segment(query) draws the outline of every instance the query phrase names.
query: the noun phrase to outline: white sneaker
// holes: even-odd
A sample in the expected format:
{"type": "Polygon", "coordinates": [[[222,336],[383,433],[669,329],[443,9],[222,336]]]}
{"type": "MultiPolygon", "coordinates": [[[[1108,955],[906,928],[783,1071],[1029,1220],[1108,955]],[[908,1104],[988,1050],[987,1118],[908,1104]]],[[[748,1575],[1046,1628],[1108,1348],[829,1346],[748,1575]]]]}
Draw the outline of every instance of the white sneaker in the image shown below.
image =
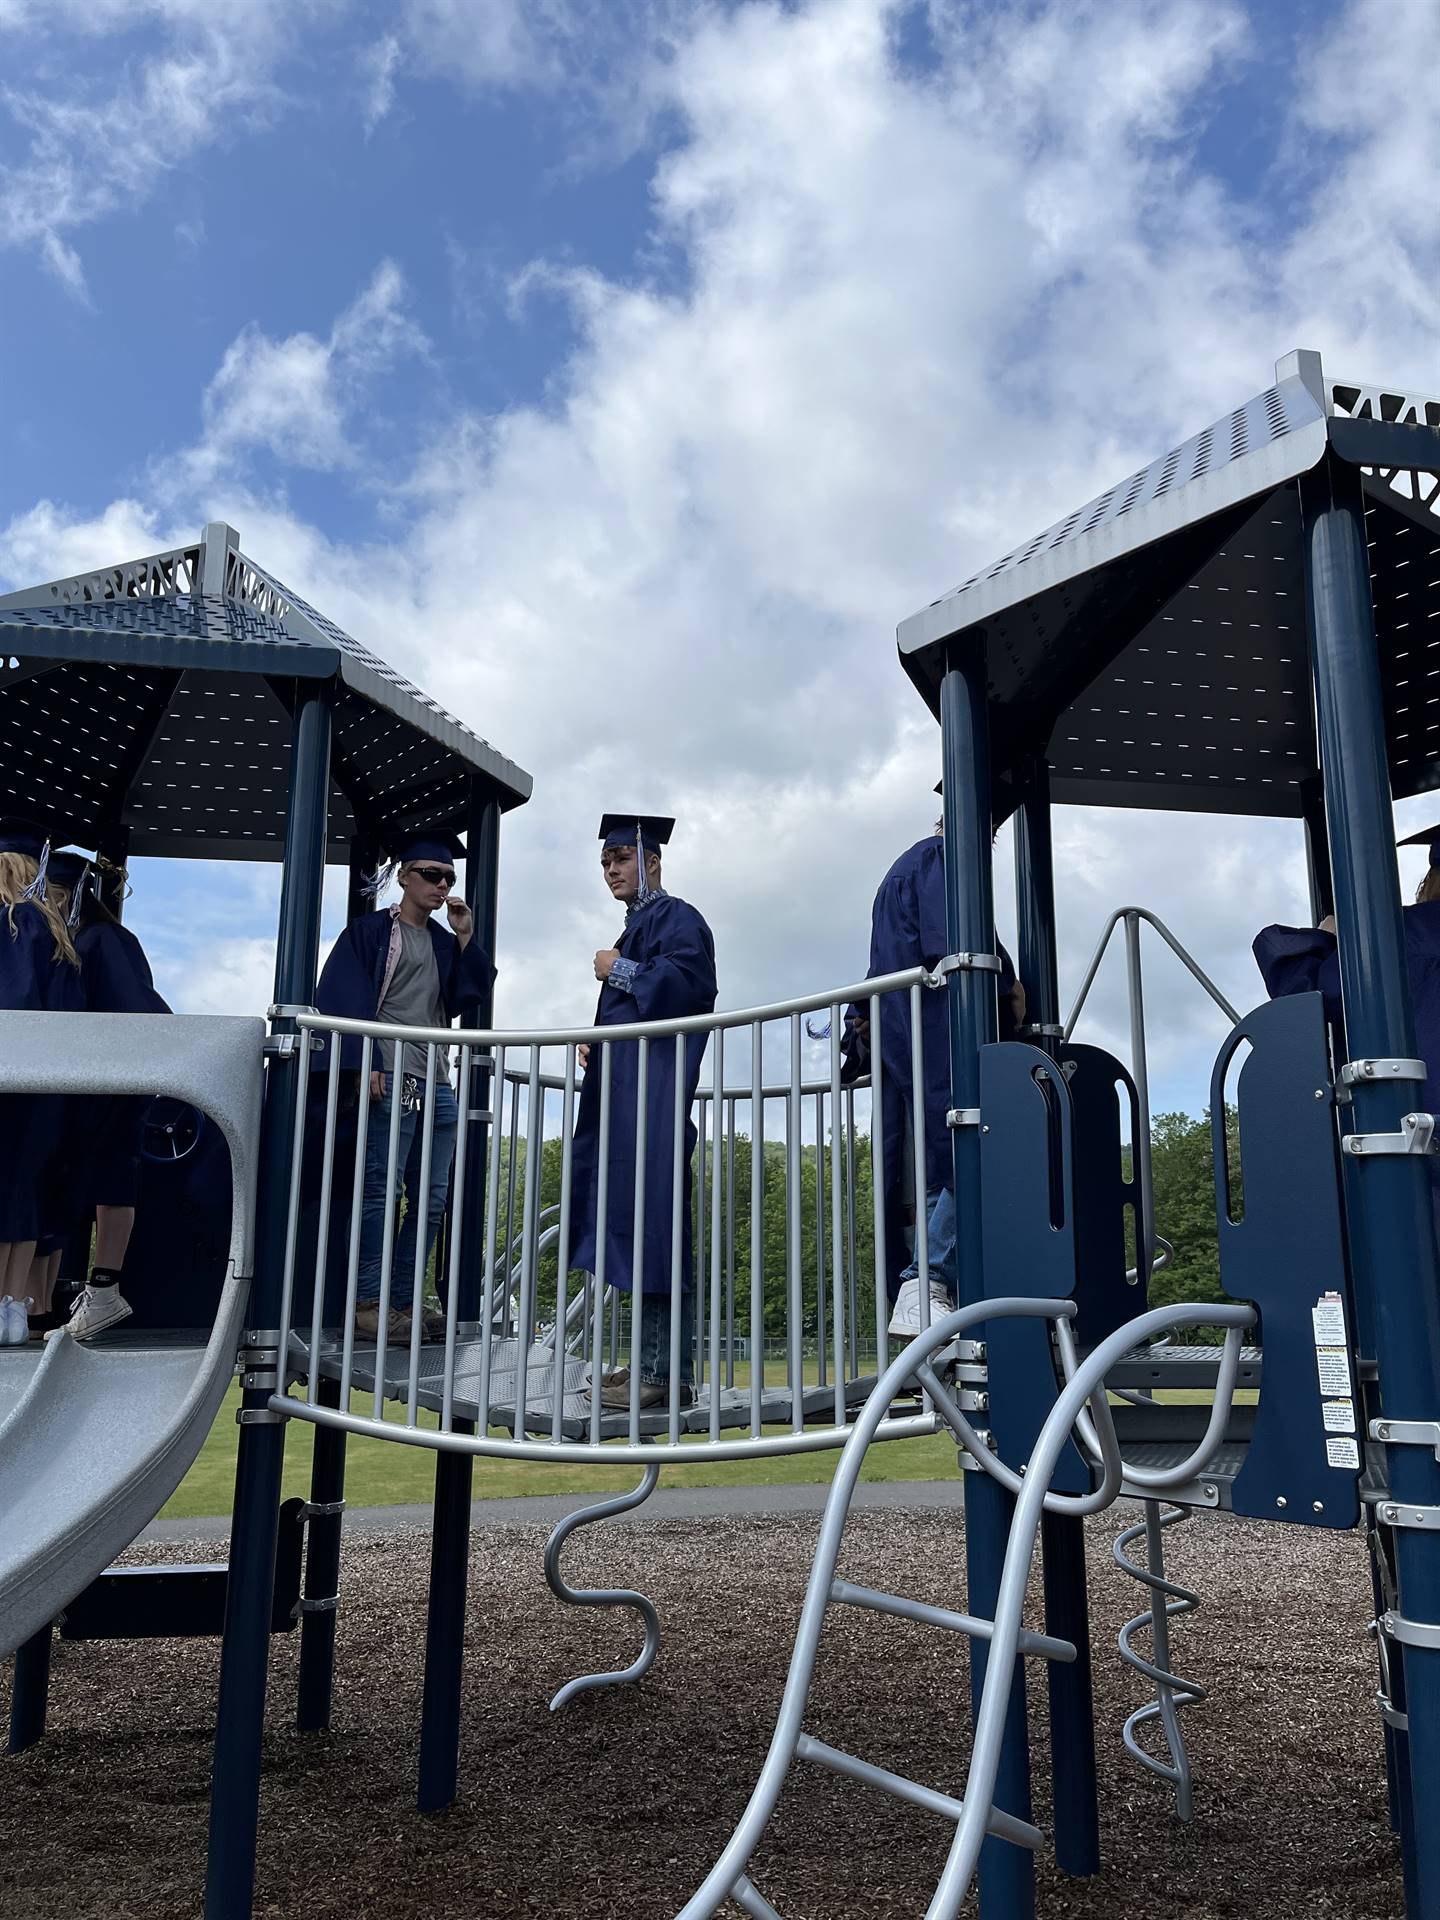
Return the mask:
{"type": "MultiPolygon", "coordinates": [[[[923,1330],[921,1317],[922,1303],[921,1283],[918,1277],[903,1281],[895,1302],[888,1330],[890,1335],[906,1340],[913,1338],[923,1330]]],[[[929,1284],[930,1309],[929,1325],[954,1310],[954,1302],[945,1286],[940,1282],[932,1279],[929,1284]]]]}
{"type": "Polygon", "coordinates": [[[27,1307],[25,1303],[7,1295],[0,1299],[0,1345],[20,1345],[28,1343],[29,1335],[27,1307]]]}
{"type": "Polygon", "coordinates": [[[71,1314],[64,1327],[50,1330],[45,1337],[47,1341],[66,1333],[79,1340],[88,1340],[129,1318],[133,1310],[120,1294],[117,1286],[99,1288],[85,1287],[78,1296],[71,1314]]]}

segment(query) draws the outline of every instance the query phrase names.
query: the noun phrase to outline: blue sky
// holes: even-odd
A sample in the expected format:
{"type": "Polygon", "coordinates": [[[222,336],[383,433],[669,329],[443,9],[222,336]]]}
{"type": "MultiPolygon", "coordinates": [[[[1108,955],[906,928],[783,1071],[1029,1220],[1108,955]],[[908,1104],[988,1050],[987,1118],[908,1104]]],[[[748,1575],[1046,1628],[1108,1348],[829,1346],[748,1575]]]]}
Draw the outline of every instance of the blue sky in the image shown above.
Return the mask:
{"type": "MultiPolygon", "coordinates": [[[[1267,383],[1276,356],[1315,345],[1330,365],[1440,390],[1433,296],[1440,259],[1440,111],[1417,77],[1437,70],[1440,17],[1428,0],[1147,0],[1015,5],[828,0],[730,6],[699,0],[295,0],[0,0],[0,582],[10,587],[149,551],[223,516],[258,560],[407,671],[536,775],[536,799],[506,831],[501,1017],[570,1020],[588,1008],[586,954],[611,936],[593,865],[592,815],[629,802],[683,816],[671,881],[709,913],[731,1006],[838,982],[863,970],[869,896],[893,854],[928,827],[937,743],[893,659],[899,618],[1267,383]]],[[[1067,977],[1075,979],[1106,912],[1125,897],[1156,905],[1244,1004],[1258,993],[1246,950],[1255,926],[1301,912],[1299,842],[1289,828],[1069,812],[1057,822],[1067,977]]],[[[263,1004],[274,876],[146,868],[133,914],[178,1005],[263,1004]]],[[[1200,1104],[1216,1034],[1180,1001],[1155,1023],[1158,1103],[1200,1104]]],[[[1104,1035],[1118,1030],[1119,1000],[1108,985],[1096,1005],[1104,1035]]]]}

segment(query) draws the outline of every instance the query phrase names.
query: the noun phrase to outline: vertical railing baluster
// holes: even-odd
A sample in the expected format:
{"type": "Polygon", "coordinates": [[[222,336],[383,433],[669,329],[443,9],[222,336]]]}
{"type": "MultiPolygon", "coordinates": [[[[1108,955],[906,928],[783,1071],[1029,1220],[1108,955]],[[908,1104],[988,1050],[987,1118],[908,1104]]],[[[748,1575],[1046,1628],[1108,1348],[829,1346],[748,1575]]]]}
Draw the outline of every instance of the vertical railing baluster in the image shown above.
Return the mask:
{"type": "Polygon", "coordinates": [[[874,1275],[877,1354],[877,1372],[883,1373],[887,1364],[888,1309],[885,1198],[883,1071],[880,1037],[881,995],[873,993],[870,997],[871,1033],[871,1072],[872,1086],[871,1119],[872,1203],[874,1244],[874,1275]]]}
{"type": "Polygon", "coordinates": [[[418,1201],[414,1193],[410,1194],[409,1209],[416,1218],[416,1233],[413,1269],[412,1316],[407,1394],[407,1425],[414,1428],[418,1423],[418,1397],[420,1356],[423,1339],[424,1302],[429,1218],[429,1189],[432,1169],[435,1089],[437,1074],[437,1050],[434,1043],[427,1043],[425,1084],[421,1121],[421,1160],[418,1201]]]}
{"type": "Polygon", "coordinates": [[[817,1383],[822,1388],[828,1384],[826,1273],[825,1168],[824,1130],[824,1094],[820,1092],[815,1094],[815,1155],[814,1208],[816,1263],[816,1315],[817,1383]]]}
{"type": "Polygon", "coordinates": [[[396,1039],[392,1043],[393,1055],[389,1132],[386,1167],[386,1189],[381,1256],[380,1289],[377,1306],[377,1328],[374,1389],[372,1397],[372,1418],[383,1420],[384,1382],[388,1353],[388,1323],[392,1287],[395,1221],[398,1203],[398,1153],[402,1107],[404,1043],[396,1039]]]}
{"type": "Polygon", "coordinates": [[[637,1042],[636,1097],[634,1136],[634,1169],[630,1311],[629,1436],[631,1445],[638,1445],[640,1417],[639,1398],[643,1344],[644,1310],[646,1166],[649,1038],[643,1034],[637,1042]]]}
{"type": "Polygon", "coordinates": [[[908,990],[911,1032],[912,1126],[912,1154],[915,1215],[914,1260],[919,1278],[921,1331],[928,1330],[931,1320],[928,1226],[928,1177],[926,1157],[925,1092],[922,1020],[922,987],[917,983],[908,990]]]}
{"type": "MultiPolygon", "coordinates": [[[[607,1262],[609,1160],[612,1073],[610,1045],[605,1044],[600,1047],[601,1089],[597,1148],[595,1254],[596,1263],[594,1276],[596,1340],[592,1368],[591,1443],[599,1445],[602,1419],[601,1396],[604,1372],[605,1293],[607,1262]]],[[[611,1310],[612,1328],[619,1320],[618,1296],[611,1310]]],[[[587,1072],[595,1070],[593,1050],[587,1072]]]]}
{"type": "Polygon", "coordinates": [[[845,1091],[846,1237],[846,1264],[849,1337],[849,1371],[852,1378],[859,1377],[859,1306],[858,1215],[855,1089],[851,1086],[845,1091]]]}
{"type": "MultiPolygon", "coordinates": [[[[358,1302],[358,1271],[365,1188],[370,1107],[370,1082],[373,1058],[373,1038],[367,1033],[362,1040],[359,1079],[357,1125],[347,1264],[347,1281],[341,1341],[341,1408],[347,1415],[350,1411],[355,1325],[358,1302]]],[[[331,1042],[338,1050],[342,1037],[335,1033],[331,1042]]]]}
{"type": "Polygon", "coordinates": [[[310,1035],[302,1028],[294,1037],[300,1057],[296,1078],[296,1113],[288,1200],[279,1333],[279,1369],[283,1387],[283,1377],[288,1361],[288,1349],[293,1299],[294,1276],[298,1249],[298,1234],[303,1168],[304,1136],[308,1097],[310,1035]]]}
{"type": "Polygon", "coordinates": [[[712,1096],[710,1103],[714,1144],[711,1203],[709,1336],[710,1340],[710,1412],[709,1435],[711,1442],[719,1440],[721,1379],[719,1348],[722,1305],[722,1162],[720,1148],[724,1111],[723,1088],[723,1030],[717,1028],[713,1037],[712,1096]]]}
{"type": "Polygon", "coordinates": [[[764,1346],[764,1256],[763,1243],[764,1161],[763,1022],[757,1021],[752,1025],[751,1144],[751,1278],[750,1326],[751,1374],[751,1433],[757,1437],[761,1431],[765,1365],[764,1346]]]}
{"type": "Polygon", "coordinates": [[[557,1442],[562,1436],[566,1368],[568,1363],[569,1315],[569,1293],[568,1284],[572,1199],[574,1115],[576,1080],[576,1051],[574,1045],[567,1045],[561,1128],[562,1152],[557,1251],[556,1303],[555,1333],[553,1346],[552,1415],[551,1438],[557,1442]]]}
{"type": "MultiPolygon", "coordinates": [[[[495,1049],[491,1081],[494,1114],[489,1142],[490,1162],[487,1180],[485,1259],[480,1331],[481,1347],[478,1392],[479,1430],[483,1435],[490,1425],[490,1392],[496,1312],[496,1271],[498,1258],[500,1162],[504,1127],[504,1105],[508,1084],[506,1069],[507,1048],[502,1042],[495,1049]]],[[[508,1252],[503,1283],[508,1293],[508,1252]]]]}
{"type": "Polygon", "coordinates": [[[522,1245],[515,1383],[516,1396],[514,1436],[517,1440],[524,1437],[528,1407],[529,1359],[535,1311],[539,1201],[543,1155],[544,1100],[540,1082],[540,1046],[531,1045],[527,1087],[526,1156],[521,1223],[522,1245]]]}
{"type": "Polygon", "coordinates": [[[447,1245],[449,1255],[445,1307],[445,1332],[442,1383],[441,1431],[452,1431],[457,1338],[458,1299],[461,1287],[461,1249],[466,1197],[467,1140],[473,1078],[472,1049],[462,1041],[457,1061],[457,1130],[454,1150],[450,1215],[447,1245]]]}
{"type": "Polygon", "coordinates": [[[686,1272],[683,1254],[685,1139],[687,1120],[686,1086],[687,1052],[685,1035],[676,1033],[673,1066],[675,1079],[673,1110],[670,1293],[668,1412],[668,1441],[673,1447],[679,1444],[680,1414],[682,1309],[682,1286],[692,1283],[692,1276],[686,1272]]]}
{"type": "Polygon", "coordinates": [[[735,1386],[736,1258],[737,1215],[736,1176],[736,1137],[738,1130],[738,1097],[727,1100],[726,1141],[726,1277],[725,1386],[732,1390],[735,1386]]]}
{"type": "MultiPolygon", "coordinates": [[[[333,1191],[333,1168],[338,1108],[340,1044],[338,1035],[332,1035],[327,1083],[325,1125],[310,1333],[308,1400],[311,1405],[317,1404],[320,1373],[320,1350],[323,1331],[326,1268],[328,1264],[330,1215],[333,1191]]],[[[284,1356],[288,1340],[288,1319],[292,1303],[288,1299],[281,1334],[281,1387],[284,1391],[284,1356]]]]}
{"type": "Polygon", "coordinates": [[[796,1013],[790,1016],[790,1073],[785,1105],[787,1173],[786,1330],[787,1368],[791,1402],[791,1425],[797,1434],[804,1431],[804,1294],[802,1265],[803,1243],[803,1152],[800,1084],[802,1068],[800,1015],[796,1013]]]}
{"type": "MultiPolygon", "coordinates": [[[[831,1301],[834,1360],[835,1421],[837,1426],[844,1425],[846,1406],[846,1358],[845,1269],[843,1232],[842,1149],[840,1134],[842,1103],[841,1099],[840,1006],[831,1009],[830,1088],[831,1123],[829,1148],[830,1168],[831,1244],[831,1301]]],[[[817,1157],[823,1155],[823,1144],[817,1141],[817,1157]]]]}

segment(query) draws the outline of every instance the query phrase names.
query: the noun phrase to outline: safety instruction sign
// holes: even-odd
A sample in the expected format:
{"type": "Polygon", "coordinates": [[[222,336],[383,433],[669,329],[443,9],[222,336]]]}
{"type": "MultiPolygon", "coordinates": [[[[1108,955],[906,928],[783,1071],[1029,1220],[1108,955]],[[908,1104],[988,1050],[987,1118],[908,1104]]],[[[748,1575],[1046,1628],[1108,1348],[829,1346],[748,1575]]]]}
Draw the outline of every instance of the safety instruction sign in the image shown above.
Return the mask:
{"type": "Polygon", "coordinates": [[[1357,1472],[1360,1466],[1355,1412],[1344,1298],[1338,1291],[1330,1290],[1320,1296],[1312,1310],[1312,1325],[1328,1467],[1357,1472]]]}

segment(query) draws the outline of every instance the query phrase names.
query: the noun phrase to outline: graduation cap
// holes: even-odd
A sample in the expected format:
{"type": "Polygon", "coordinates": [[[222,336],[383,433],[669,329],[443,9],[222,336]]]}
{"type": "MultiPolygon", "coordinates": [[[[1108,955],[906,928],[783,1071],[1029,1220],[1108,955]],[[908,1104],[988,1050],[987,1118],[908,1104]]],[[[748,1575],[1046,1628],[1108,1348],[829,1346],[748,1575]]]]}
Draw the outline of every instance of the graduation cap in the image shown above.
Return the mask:
{"type": "Polygon", "coordinates": [[[34,860],[37,864],[37,874],[21,895],[22,899],[45,899],[46,878],[50,854],[50,838],[46,829],[36,821],[20,816],[0,817],[0,853],[9,852],[34,860]]]}
{"type": "Polygon", "coordinates": [[[668,842],[675,826],[675,818],[634,813],[607,813],[602,816],[598,833],[604,849],[643,846],[645,851],[658,853],[668,842]]]}
{"type": "Polygon", "coordinates": [[[455,862],[465,857],[466,850],[463,840],[457,835],[435,828],[425,828],[402,834],[397,834],[390,846],[391,859],[397,866],[422,861],[436,861],[454,866],[455,862]]]}
{"type": "Polygon", "coordinates": [[[675,824],[673,817],[647,815],[639,813],[605,813],[598,828],[603,850],[633,847],[637,848],[638,884],[636,903],[643,904],[650,898],[653,891],[649,884],[643,856],[652,852],[658,855],[669,840],[675,824]]]}
{"type": "Polygon", "coordinates": [[[93,871],[94,863],[90,856],[76,849],[65,849],[51,855],[48,865],[48,880],[66,889],[71,894],[67,922],[72,928],[78,923],[83,903],[86,883],[93,871]]]}
{"type": "Polygon", "coordinates": [[[1400,839],[1396,844],[1398,848],[1414,845],[1427,845],[1429,861],[1432,866],[1440,866],[1440,824],[1436,824],[1400,839]]]}

